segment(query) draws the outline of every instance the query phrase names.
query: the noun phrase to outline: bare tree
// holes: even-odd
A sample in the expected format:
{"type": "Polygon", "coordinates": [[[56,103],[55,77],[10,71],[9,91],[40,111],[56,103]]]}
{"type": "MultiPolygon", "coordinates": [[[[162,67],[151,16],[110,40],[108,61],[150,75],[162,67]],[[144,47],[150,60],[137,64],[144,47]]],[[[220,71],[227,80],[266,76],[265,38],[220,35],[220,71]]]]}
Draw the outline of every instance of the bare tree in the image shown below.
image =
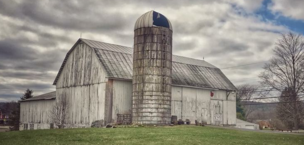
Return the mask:
{"type": "MultiPolygon", "coordinates": [[[[288,88],[288,95],[285,95],[285,98],[289,97],[289,103],[284,104],[292,108],[289,113],[293,115],[289,115],[293,121],[292,127],[297,130],[299,126],[299,120],[302,120],[303,116],[303,112],[301,109],[301,105],[297,104],[302,104],[299,100],[299,94],[303,92],[304,80],[304,42],[302,36],[290,33],[283,36],[278,42],[276,46],[273,51],[274,53],[273,57],[269,61],[269,62],[265,64],[264,68],[264,72],[261,73],[260,77],[262,80],[262,84],[267,86],[280,92],[283,92],[285,88],[288,88]]],[[[280,121],[284,122],[283,120],[280,121]]],[[[282,101],[282,99],[279,100],[282,101]]]]}
{"type": "Polygon", "coordinates": [[[243,107],[244,112],[245,116],[244,116],[247,120],[249,115],[250,116],[256,109],[257,108],[253,105],[246,105],[246,104],[251,102],[258,89],[258,87],[254,85],[249,85],[248,84],[244,85],[238,86],[238,90],[237,95],[238,99],[240,99],[240,102],[243,107]]]}
{"type": "Polygon", "coordinates": [[[67,97],[63,96],[65,97],[58,97],[58,99],[53,107],[53,109],[51,111],[51,118],[55,125],[59,127],[57,128],[61,128],[60,129],[65,127],[67,119],[68,119],[68,112],[69,106],[70,106],[68,102],[67,97]]]}
{"type": "Polygon", "coordinates": [[[284,124],[286,128],[292,131],[292,130],[295,126],[295,122],[299,123],[300,125],[302,118],[302,111],[303,107],[301,102],[300,104],[300,101],[298,97],[296,101],[292,100],[295,98],[291,97],[293,94],[293,92],[291,88],[285,88],[285,89],[282,93],[279,99],[279,102],[277,106],[276,114],[278,119],[284,124]],[[301,114],[296,114],[294,113],[299,113],[301,114]],[[297,109],[299,110],[296,110],[297,109]]]}

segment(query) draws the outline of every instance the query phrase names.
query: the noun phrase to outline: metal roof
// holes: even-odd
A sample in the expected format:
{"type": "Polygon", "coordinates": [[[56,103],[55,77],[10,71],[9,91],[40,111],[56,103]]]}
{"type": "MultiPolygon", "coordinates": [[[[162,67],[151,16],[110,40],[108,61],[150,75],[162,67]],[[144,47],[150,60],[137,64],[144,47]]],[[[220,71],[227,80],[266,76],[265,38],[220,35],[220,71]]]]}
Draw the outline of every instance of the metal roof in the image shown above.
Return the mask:
{"type": "MultiPolygon", "coordinates": [[[[236,90],[235,86],[231,83],[229,79],[224,75],[220,69],[203,60],[194,59],[185,57],[177,56],[173,55],[172,70],[172,84],[177,85],[195,87],[215,89],[232,90],[236,90]]],[[[92,40],[80,39],[84,42],[92,48],[93,48],[98,58],[105,68],[108,74],[108,78],[126,79],[131,80],[133,71],[133,49],[129,47],[121,46],[92,40]]]]}
{"type": "Polygon", "coordinates": [[[159,13],[152,10],[148,12],[139,17],[136,22],[134,28],[134,30],[139,28],[146,27],[164,27],[168,28],[172,30],[172,26],[170,21],[163,15],[159,13]]]}
{"type": "MultiPolygon", "coordinates": [[[[204,88],[214,89],[229,90],[236,90],[235,86],[231,83],[229,79],[224,75],[220,69],[207,62],[203,60],[194,59],[180,56],[173,55],[172,62],[172,85],[180,86],[184,86],[204,88]]],[[[83,42],[92,48],[96,54],[101,63],[104,67],[108,75],[107,78],[119,79],[132,80],[133,66],[133,48],[129,47],[106,43],[92,40],[84,39],[79,39],[69,51],[66,56],[60,69],[54,81],[53,85],[56,85],[56,83],[59,78],[61,72],[69,55],[78,44],[78,43],[83,42]]]]}
{"type": "Polygon", "coordinates": [[[54,92],[51,92],[37,96],[35,96],[31,98],[25,100],[19,101],[22,102],[32,101],[45,100],[52,100],[56,98],[56,91],[52,91],[54,92]]]}

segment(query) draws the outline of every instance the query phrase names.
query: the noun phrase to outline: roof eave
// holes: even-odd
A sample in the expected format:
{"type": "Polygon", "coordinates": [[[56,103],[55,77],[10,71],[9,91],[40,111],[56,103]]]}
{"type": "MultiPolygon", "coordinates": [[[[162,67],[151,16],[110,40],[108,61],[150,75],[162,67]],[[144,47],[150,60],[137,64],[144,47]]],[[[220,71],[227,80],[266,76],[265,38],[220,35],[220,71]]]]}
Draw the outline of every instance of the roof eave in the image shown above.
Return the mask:
{"type": "MultiPolygon", "coordinates": [[[[194,88],[208,90],[216,91],[216,90],[231,91],[236,91],[236,87],[235,90],[233,89],[226,89],[212,88],[201,87],[195,86],[184,85],[172,84],[172,86],[181,87],[194,88]]],[[[131,81],[132,83],[132,79],[123,78],[111,77],[106,77],[109,79],[117,80],[126,81],[131,81]]]]}
{"type": "Polygon", "coordinates": [[[53,98],[46,99],[42,99],[28,100],[21,100],[18,102],[25,102],[38,101],[42,101],[55,100],[57,98],[55,97],[53,98]]]}

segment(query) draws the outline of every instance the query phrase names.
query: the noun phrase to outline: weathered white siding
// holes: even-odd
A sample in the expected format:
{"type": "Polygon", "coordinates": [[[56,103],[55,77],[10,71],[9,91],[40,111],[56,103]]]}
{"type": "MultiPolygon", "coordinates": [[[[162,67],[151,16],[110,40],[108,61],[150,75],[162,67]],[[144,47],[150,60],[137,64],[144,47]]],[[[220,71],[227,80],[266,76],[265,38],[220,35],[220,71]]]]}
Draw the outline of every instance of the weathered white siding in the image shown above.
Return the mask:
{"type": "Polygon", "coordinates": [[[20,130],[23,130],[23,125],[26,124],[34,124],[34,129],[46,129],[50,128],[50,125],[52,122],[50,114],[50,112],[53,107],[55,100],[45,100],[41,101],[37,101],[21,102],[20,105],[20,124],[21,122],[20,130]]]}
{"type": "Polygon", "coordinates": [[[105,83],[100,83],[102,84],[89,85],[85,86],[81,86],[66,88],[57,89],[56,94],[57,97],[67,97],[68,99],[68,103],[69,107],[68,112],[68,118],[67,122],[69,127],[89,127],[93,121],[99,120],[103,120],[104,119],[104,115],[105,97],[104,99],[105,91],[105,83]]]}
{"type": "Polygon", "coordinates": [[[79,43],[76,47],[70,54],[68,58],[56,84],[56,88],[62,88],[79,86],[96,84],[103,83],[107,81],[105,71],[100,62],[97,58],[96,55],[90,47],[83,43],[79,43]]]}
{"type": "MultiPolygon", "coordinates": [[[[235,93],[231,93],[229,94],[222,90],[213,91],[215,96],[211,97],[210,94],[210,90],[201,89],[197,88],[192,88],[172,86],[171,115],[176,115],[178,119],[184,120],[189,119],[193,125],[196,120],[201,121],[205,121],[209,124],[220,125],[222,124],[227,125],[236,125],[236,110],[235,93]]],[[[132,83],[129,81],[120,81],[114,80],[113,91],[113,97],[112,118],[115,123],[118,113],[122,114],[129,111],[131,108],[131,103],[130,99],[132,96],[132,83]]]]}
{"type": "Polygon", "coordinates": [[[178,119],[180,119],[184,120],[188,119],[192,122],[190,123],[195,123],[195,120],[202,121],[207,121],[207,123],[210,123],[210,114],[209,110],[210,100],[210,92],[209,90],[205,90],[194,88],[178,87],[174,86],[173,88],[172,86],[172,98],[171,113],[172,115],[176,115],[178,119]]]}
{"type": "Polygon", "coordinates": [[[117,120],[117,114],[131,114],[132,112],[132,83],[128,81],[124,81],[114,80],[113,87],[113,100],[112,113],[112,117],[115,123],[117,120]]]}
{"type": "Polygon", "coordinates": [[[171,107],[171,115],[173,115],[177,116],[178,119],[182,118],[182,88],[180,87],[172,87],[172,92],[171,107]]]}
{"type": "Polygon", "coordinates": [[[96,56],[93,49],[89,47],[83,43],[79,43],[76,47],[70,54],[59,78],[56,85],[56,96],[58,101],[62,97],[68,97],[69,110],[67,124],[68,122],[68,127],[90,127],[92,122],[98,120],[104,120],[105,108],[105,88],[107,80],[105,71],[100,62],[96,56]]]}
{"type": "Polygon", "coordinates": [[[235,125],[236,119],[236,113],[235,94],[231,93],[229,94],[228,101],[226,91],[219,90],[215,91],[213,97],[210,96],[210,90],[206,90],[197,88],[193,88],[181,87],[174,86],[172,89],[172,97],[171,114],[176,115],[178,119],[184,120],[189,119],[191,123],[195,123],[195,120],[200,121],[205,121],[209,124],[213,124],[217,125],[224,124],[235,125]]]}

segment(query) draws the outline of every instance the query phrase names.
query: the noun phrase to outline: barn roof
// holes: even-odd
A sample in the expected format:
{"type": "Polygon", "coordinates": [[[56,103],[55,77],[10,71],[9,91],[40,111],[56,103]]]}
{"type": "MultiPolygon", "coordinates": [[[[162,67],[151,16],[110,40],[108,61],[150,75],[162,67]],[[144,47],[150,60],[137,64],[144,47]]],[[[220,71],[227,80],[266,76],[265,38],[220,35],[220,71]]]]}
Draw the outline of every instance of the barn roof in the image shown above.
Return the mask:
{"type": "Polygon", "coordinates": [[[31,101],[46,100],[52,100],[56,98],[56,91],[52,91],[54,92],[51,92],[37,96],[35,96],[31,98],[24,100],[20,101],[23,102],[31,101]]]}
{"type": "MultiPolygon", "coordinates": [[[[180,56],[173,55],[172,61],[172,85],[180,86],[184,86],[215,89],[230,90],[236,90],[235,86],[231,83],[229,79],[224,75],[220,69],[207,62],[203,60],[194,59],[180,56]]],[[[101,63],[104,67],[108,75],[108,78],[117,79],[121,79],[132,80],[133,66],[133,48],[129,47],[106,43],[92,40],[84,39],[79,39],[78,41],[68,53],[64,61],[54,82],[54,86],[55,85],[64,66],[65,61],[67,60],[68,56],[73,49],[80,41],[85,43],[93,49],[101,63]]]]}

